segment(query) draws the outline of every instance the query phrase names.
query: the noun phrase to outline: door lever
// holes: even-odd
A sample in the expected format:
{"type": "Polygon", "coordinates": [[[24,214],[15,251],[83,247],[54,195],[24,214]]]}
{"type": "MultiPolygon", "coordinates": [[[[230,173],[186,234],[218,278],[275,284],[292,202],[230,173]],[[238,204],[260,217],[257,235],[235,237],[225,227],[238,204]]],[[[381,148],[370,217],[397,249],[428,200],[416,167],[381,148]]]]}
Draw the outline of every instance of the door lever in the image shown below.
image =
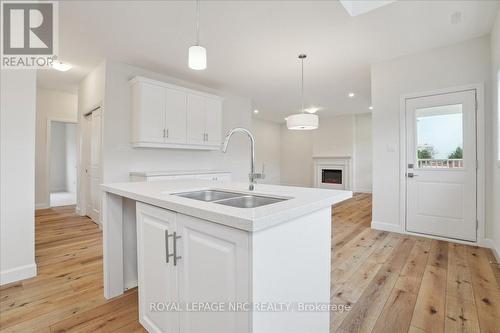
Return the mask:
{"type": "Polygon", "coordinates": [[[407,172],[407,177],[410,178],[416,177],[419,176],[413,173],[414,172],[409,172],[408,174],[407,172]]]}

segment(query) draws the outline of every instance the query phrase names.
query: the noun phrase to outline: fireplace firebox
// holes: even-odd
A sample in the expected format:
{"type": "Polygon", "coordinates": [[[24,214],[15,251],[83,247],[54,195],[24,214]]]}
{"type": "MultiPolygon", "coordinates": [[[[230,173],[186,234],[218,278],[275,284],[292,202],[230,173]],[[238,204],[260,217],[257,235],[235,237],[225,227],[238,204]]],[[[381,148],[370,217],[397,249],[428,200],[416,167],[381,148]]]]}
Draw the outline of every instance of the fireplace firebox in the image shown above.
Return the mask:
{"type": "Polygon", "coordinates": [[[322,174],[322,183],[327,184],[343,184],[342,177],[342,170],[340,169],[323,169],[321,170],[322,174]]]}

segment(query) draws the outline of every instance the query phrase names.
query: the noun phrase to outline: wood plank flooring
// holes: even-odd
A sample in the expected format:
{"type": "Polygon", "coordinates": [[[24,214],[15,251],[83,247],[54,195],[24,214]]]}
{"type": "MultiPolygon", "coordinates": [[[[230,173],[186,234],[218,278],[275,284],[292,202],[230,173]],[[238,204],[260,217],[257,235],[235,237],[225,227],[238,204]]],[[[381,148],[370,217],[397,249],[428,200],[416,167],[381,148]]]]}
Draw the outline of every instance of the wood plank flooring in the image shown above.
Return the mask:
{"type": "MultiPolygon", "coordinates": [[[[332,303],[350,305],[352,311],[332,314],[331,332],[379,332],[383,333],[462,332],[483,332],[500,333],[500,268],[489,263],[495,260],[490,250],[475,247],[371,230],[371,195],[358,193],[353,199],[334,206],[332,246],[332,303]]],[[[76,216],[73,206],[36,211],[36,259],[38,267],[38,277],[0,287],[0,332],[146,332],[137,321],[137,289],[130,290],[120,297],[107,302],[103,296],[101,230],[87,218],[76,216]]]]}

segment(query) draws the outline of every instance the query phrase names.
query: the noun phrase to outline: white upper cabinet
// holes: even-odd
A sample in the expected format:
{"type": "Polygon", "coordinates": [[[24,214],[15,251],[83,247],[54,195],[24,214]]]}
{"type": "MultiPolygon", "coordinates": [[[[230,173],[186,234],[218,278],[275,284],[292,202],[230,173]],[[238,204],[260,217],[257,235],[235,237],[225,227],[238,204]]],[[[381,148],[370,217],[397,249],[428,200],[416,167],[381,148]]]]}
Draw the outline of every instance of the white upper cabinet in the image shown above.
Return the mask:
{"type": "Polygon", "coordinates": [[[132,126],[132,146],[137,147],[144,147],[190,149],[219,149],[221,137],[222,105],[222,99],[217,96],[158,81],[151,80],[143,77],[136,77],[130,81],[131,86],[132,126]]]}
{"type": "Polygon", "coordinates": [[[177,143],[179,144],[186,143],[186,105],[187,101],[185,92],[167,88],[165,90],[165,96],[166,100],[165,103],[166,107],[165,118],[165,127],[166,131],[165,136],[165,141],[168,143],[177,143]]]}
{"type": "Polygon", "coordinates": [[[206,119],[205,114],[205,98],[198,95],[188,94],[187,101],[187,139],[189,144],[203,145],[205,142],[205,123],[206,119]]]}
{"type": "Polygon", "coordinates": [[[221,126],[222,120],[222,104],[220,100],[212,99],[205,99],[205,109],[206,111],[205,116],[206,122],[205,120],[206,144],[211,145],[220,146],[221,142],[221,134],[222,130],[221,126]]]}
{"type": "Polygon", "coordinates": [[[165,90],[163,87],[145,83],[141,83],[134,86],[132,92],[132,125],[132,142],[155,143],[164,143],[165,105],[165,90]]]}

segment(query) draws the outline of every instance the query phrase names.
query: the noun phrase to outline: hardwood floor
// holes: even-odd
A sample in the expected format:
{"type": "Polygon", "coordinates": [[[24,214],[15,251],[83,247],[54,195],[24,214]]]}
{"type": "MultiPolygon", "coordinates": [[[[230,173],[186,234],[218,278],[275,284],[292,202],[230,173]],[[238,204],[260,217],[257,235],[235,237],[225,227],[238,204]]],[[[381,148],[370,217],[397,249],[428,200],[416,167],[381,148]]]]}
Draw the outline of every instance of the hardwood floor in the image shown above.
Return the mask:
{"type": "Polygon", "coordinates": [[[75,215],[73,205],[57,208],[37,211],[35,221],[37,277],[5,286],[0,288],[0,332],[7,332],[146,332],[138,323],[137,300],[137,288],[116,299],[107,302],[103,296],[102,245],[102,234],[98,227],[87,218],[75,215]]]}
{"type": "Polygon", "coordinates": [[[332,258],[332,303],[352,306],[351,312],[333,313],[330,332],[378,332],[382,333],[403,332],[417,333],[426,332],[477,332],[500,333],[500,267],[490,264],[494,260],[493,253],[488,249],[416,237],[411,237],[370,229],[371,213],[371,194],[356,194],[354,198],[334,207],[333,225],[334,229],[333,236],[334,251],[332,258]]]}
{"type": "MultiPolygon", "coordinates": [[[[486,249],[371,230],[371,195],[358,194],[352,199],[335,206],[333,220],[332,303],[350,305],[350,312],[333,313],[330,332],[408,332],[412,333],[433,332],[500,332],[500,268],[489,264],[494,260],[491,252],[486,249]]],[[[146,332],[137,322],[137,289],[130,290],[121,297],[108,301],[103,298],[101,230],[87,218],[75,215],[73,206],[36,211],[36,258],[38,269],[38,277],[0,287],[0,332],[146,332]]]]}

